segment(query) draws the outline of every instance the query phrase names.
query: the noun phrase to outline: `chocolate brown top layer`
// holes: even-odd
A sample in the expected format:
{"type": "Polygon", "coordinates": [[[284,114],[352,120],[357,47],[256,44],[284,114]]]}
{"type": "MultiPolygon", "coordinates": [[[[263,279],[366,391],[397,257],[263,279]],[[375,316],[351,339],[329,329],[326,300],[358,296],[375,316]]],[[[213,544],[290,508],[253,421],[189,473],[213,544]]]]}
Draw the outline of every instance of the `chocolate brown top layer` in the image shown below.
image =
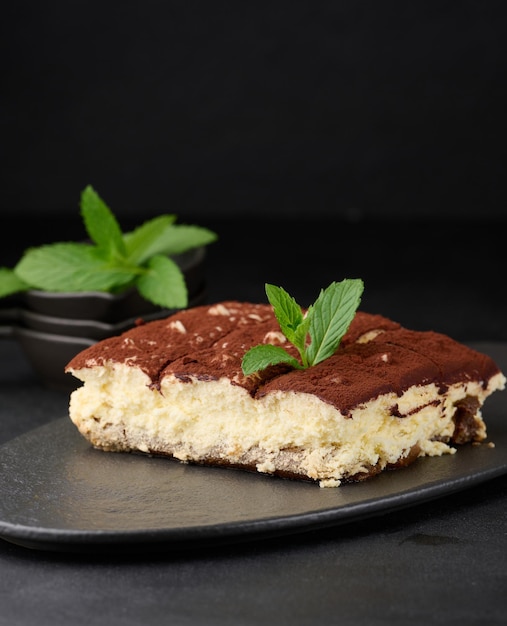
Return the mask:
{"type": "Polygon", "coordinates": [[[297,350],[284,340],[270,305],[229,301],[216,304],[201,306],[179,312],[165,319],[139,325],[119,336],[106,339],[82,351],[69,362],[66,371],[117,362],[141,368],[148,376],[156,388],[165,376],[174,375],[182,381],[193,379],[216,380],[225,376],[234,384],[244,387],[255,398],[276,391],[295,391],[313,394],[347,414],[352,408],[391,391],[399,395],[411,386],[433,383],[444,389],[449,385],[460,381],[475,380],[486,386],[488,380],[500,370],[491,358],[457,342],[447,336],[434,332],[411,331],[382,316],[358,312],[335,354],[319,364],[304,370],[294,370],[285,365],[272,367],[246,378],[241,371],[241,359],[250,347],[262,343],[281,345],[297,358],[297,350]]]}

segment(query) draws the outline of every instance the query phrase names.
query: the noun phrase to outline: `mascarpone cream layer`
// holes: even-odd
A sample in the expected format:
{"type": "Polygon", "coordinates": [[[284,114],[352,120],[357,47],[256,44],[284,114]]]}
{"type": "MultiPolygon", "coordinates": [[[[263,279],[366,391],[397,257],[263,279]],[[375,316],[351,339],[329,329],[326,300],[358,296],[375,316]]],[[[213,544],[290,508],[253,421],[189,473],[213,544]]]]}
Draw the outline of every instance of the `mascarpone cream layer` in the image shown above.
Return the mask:
{"type": "Polygon", "coordinates": [[[100,365],[72,370],[73,375],[86,383],[71,394],[70,417],[79,430],[95,447],[110,451],[132,451],[169,455],[184,462],[209,462],[243,466],[268,474],[292,475],[317,481],[322,487],[337,486],[344,480],[364,477],[401,462],[409,456],[436,456],[455,453],[455,448],[448,444],[455,428],[456,403],[468,397],[478,398],[479,408],[475,416],[475,441],[485,440],[486,429],[479,407],[492,392],[504,388],[505,378],[500,372],[490,379],[486,387],[481,382],[472,380],[449,385],[444,394],[435,383],[410,386],[402,395],[387,393],[359,405],[345,416],[334,406],[309,393],[276,390],[254,399],[244,387],[233,384],[228,377],[203,381],[196,377],[187,378],[184,382],[174,375],[164,376],[159,389],[149,385],[152,381],[141,369],[117,362],[106,362],[100,365]]]}

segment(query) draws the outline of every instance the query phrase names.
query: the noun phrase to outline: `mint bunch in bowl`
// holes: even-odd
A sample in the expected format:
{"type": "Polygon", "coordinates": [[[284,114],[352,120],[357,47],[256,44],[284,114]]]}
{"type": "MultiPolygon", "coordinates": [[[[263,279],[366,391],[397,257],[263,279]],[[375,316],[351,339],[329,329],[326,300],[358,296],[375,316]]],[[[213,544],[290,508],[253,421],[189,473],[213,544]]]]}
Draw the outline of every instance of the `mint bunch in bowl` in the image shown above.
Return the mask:
{"type": "Polygon", "coordinates": [[[118,295],[134,287],[142,298],[155,305],[170,309],[185,308],[188,304],[188,292],[183,272],[174,257],[196,248],[207,246],[217,240],[217,235],[212,230],[193,225],[176,224],[176,216],[172,214],[162,215],[149,220],[130,232],[123,233],[114,214],[90,184],[81,193],[80,213],[90,242],[60,242],[27,249],[13,269],[0,267],[0,298],[32,289],[55,293],[104,292],[118,295]]]}

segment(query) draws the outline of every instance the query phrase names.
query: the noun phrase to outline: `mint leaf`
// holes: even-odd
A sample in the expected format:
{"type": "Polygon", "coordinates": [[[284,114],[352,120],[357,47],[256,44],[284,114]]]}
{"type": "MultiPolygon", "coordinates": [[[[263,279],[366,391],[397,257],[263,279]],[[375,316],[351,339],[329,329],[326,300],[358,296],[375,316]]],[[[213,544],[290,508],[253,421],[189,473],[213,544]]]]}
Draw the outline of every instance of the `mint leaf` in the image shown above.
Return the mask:
{"type": "Polygon", "coordinates": [[[102,291],[107,291],[130,282],[136,277],[135,271],[131,268],[116,267],[99,258],[93,246],[75,243],[57,243],[27,250],[14,269],[15,274],[23,281],[38,289],[55,292],[102,291]]]}
{"type": "Polygon", "coordinates": [[[207,245],[216,241],[217,235],[213,232],[205,228],[197,226],[173,224],[161,231],[157,243],[158,254],[173,255],[180,254],[194,248],[207,245]]]}
{"type": "Polygon", "coordinates": [[[28,284],[15,274],[13,270],[8,268],[0,268],[0,297],[3,297],[29,289],[30,285],[28,284]]]}
{"type": "Polygon", "coordinates": [[[0,268],[0,297],[34,288],[50,292],[102,291],[112,293],[118,293],[132,287],[138,288],[139,293],[147,300],[167,308],[182,308],[189,305],[184,273],[171,257],[197,247],[205,246],[217,240],[217,235],[210,230],[196,226],[175,225],[176,215],[165,215],[149,220],[131,232],[123,234],[115,216],[90,184],[81,193],[81,215],[91,243],[87,244],[67,242],[27,249],[14,269],[0,268]]]}
{"type": "Polygon", "coordinates": [[[126,255],[130,262],[138,264],[142,264],[152,257],[160,254],[164,254],[166,247],[164,237],[165,230],[170,227],[176,218],[176,216],[170,215],[164,215],[149,220],[131,232],[124,234],[124,240],[126,247],[126,255]]]}
{"type": "Polygon", "coordinates": [[[81,194],[81,213],[87,233],[94,243],[105,252],[110,259],[125,256],[126,250],[121,229],[115,217],[110,209],[103,201],[92,187],[88,185],[81,194]]]}
{"type": "Polygon", "coordinates": [[[183,308],[187,306],[188,302],[188,294],[185,282],[184,277],[178,265],[171,259],[165,256],[160,255],[152,258],[149,262],[147,271],[137,280],[137,287],[140,294],[146,299],[156,304],[166,308],[183,308]]]}
{"type": "Polygon", "coordinates": [[[244,356],[242,363],[242,369],[245,376],[250,375],[257,371],[263,370],[269,366],[281,363],[287,363],[295,368],[301,368],[299,362],[281,347],[270,344],[263,344],[251,348],[244,356]]]}
{"type": "Polygon", "coordinates": [[[343,336],[349,327],[359,306],[364,286],[361,279],[346,279],[339,283],[334,282],[321,292],[315,303],[307,309],[306,316],[296,302],[283,288],[266,284],[266,292],[281,330],[286,337],[299,351],[301,358],[301,364],[281,347],[260,345],[250,348],[242,358],[242,372],[247,375],[271,365],[281,362],[288,363],[296,367],[305,369],[326,359],[335,353],[343,336]]]}
{"type": "Polygon", "coordinates": [[[346,332],[359,306],[363,289],[363,282],[358,279],[346,279],[339,283],[334,282],[321,292],[313,307],[313,313],[310,320],[309,333],[312,340],[306,351],[309,364],[315,365],[331,356],[337,349],[342,337],[346,332]]]}
{"type": "MultiPolygon", "coordinates": [[[[303,312],[301,308],[291,296],[282,288],[270,284],[266,284],[265,288],[268,299],[273,308],[276,318],[285,337],[296,346],[296,342],[301,344],[301,338],[300,333],[296,333],[303,322],[304,318],[303,312]]],[[[300,346],[304,348],[304,344],[300,346]]]]}

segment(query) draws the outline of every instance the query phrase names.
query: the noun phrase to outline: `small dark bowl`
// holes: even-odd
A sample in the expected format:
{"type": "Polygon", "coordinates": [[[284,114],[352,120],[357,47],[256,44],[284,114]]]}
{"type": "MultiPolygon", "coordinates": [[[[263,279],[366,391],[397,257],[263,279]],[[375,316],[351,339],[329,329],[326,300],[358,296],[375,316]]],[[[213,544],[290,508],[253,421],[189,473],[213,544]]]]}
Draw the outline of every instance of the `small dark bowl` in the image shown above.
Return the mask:
{"type": "Polygon", "coordinates": [[[81,383],[71,375],[64,372],[65,365],[79,352],[96,343],[93,339],[66,336],[43,332],[21,327],[15,327],[12,334],[18,341],[37,376],[45,386],[61,391],[70,392],[79,387],[81,383]]]}
{"type": "MultiPolygon", "coordinates": [[[[37,374],[46,386],[70,392],[80,384],[74,377],[64,372],[65,366],[76,354],[97,341],[119,334],[135,326],[137,320],[141,318],[147,322],[174,314],[177,309],[168,309],[157,306],[143,299],[134,288],[124,293],[115,295],[103,292],[87,292],[59,293],[30,290],[24,293],[22,302],[10,300],[7,307],[0,309],[0,338],[14,339],[18,341],[37,374]]],[[[179,265],[184,275],[189,297],[188,308],[206,303],[205,274],[205,248],[201,247],[173,258],[179,265]]]]}
{"type": "MultiPolygon", "coordinates": [[[[132,318],[116,325],[109,325],[97,322],[88,322],[88,329],[94,331],[97,336],[93,337],[78,335],[61,334],[53,332],[46,332],[22,326],[15,326],[11,328],[11,336],[17,339],[34,370],[45,385],[52,388],[70,392],[80,385],[79,381],[64,371],[66,365],[76,354],[100,340],[111,336],[118,335],[135,326],[136,318],[132,318]]],[[[177,311],[166,309],[151,316],[142,316],[143,321],[150,321],[163,318],[177,311]]],[[[206,300],[206,293],[203,291],[189,303],[189,307],[203,304],[206,300]]],[[[63,320],[61,330],[68,330],[73,321],[63,320]]],[[[76,328],[82,324],[78,321],[76,328]]]]}
{"type": "MultiPolygon", "coordinates": [[[[117,335],[134,326],[137,319],[141,317],[146,322],[166,317],[176,311],[169,309],[161,309],[156,312],[128,319],[112,324],[94,320],[69,319],[44,315],[33,311],[25,310],[19,310],[19,319],[23,328],[34,330],[46,334],[53,334],[86,339],[100,340],[110,336],[117,335]]],[[[194,306],[204,301],[204,291],[189,302],[189,306],[194,306]]]]}

